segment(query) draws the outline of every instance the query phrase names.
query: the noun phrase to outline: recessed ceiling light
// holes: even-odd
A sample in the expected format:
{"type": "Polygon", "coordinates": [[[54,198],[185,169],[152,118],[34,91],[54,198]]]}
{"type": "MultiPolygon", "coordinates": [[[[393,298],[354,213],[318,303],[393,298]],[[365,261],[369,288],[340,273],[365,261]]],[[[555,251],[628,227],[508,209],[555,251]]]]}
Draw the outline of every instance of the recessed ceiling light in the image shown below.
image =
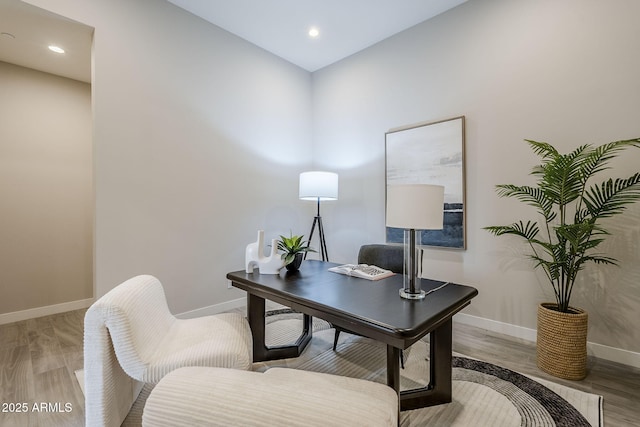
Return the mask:
{"type": "Polygon", "coordinates": [[[50,45],[49,47],[48,45],[49,50],[54,51],[52,52],[61,53],[59,54],[65,53],[65,50],[60,47],[54,45],[50,45]]]}
{"type": "Polygon", "coordinates": [[[311,27],[313,28],[310,28],[308,33],[310,37],[315,38],[319,36],[319,30],[315,27],[311,27]]]}

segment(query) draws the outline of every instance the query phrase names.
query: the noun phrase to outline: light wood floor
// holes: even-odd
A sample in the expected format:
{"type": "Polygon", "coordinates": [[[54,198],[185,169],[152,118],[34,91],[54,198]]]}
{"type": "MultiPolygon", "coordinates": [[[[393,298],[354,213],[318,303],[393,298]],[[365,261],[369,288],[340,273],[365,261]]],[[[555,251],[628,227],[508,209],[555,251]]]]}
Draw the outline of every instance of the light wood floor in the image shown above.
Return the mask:
{"type": "MultiPolygon", "coordinates": [[[[83,368],[82,342],[84,309],[0,326],[0,427],[19,426],[82,426],[84,418],[84,399],[74,374],[75,370],[83,368]],[[11,404],[26,403],[26,412],[18,413],[11,404]]],[[[535,344],[470,326],[454,323],[454,351],[523,373],[543,378],[604,397],[605,426],[610,427],[640,426],[640,370],[611,362],[593,359],[589,361],[589,373],[586,379],[581,381],[565,381],[546,375],[537,368],[535,362],[535,344]]]]}
{"type": "Polygon", "coordinates": [[[0,405],[0,427],[17,426],[84,426],[84,398],[74,374],[75,370],[83,368],[83,322],[85,309],[0,326],[0,405]]]}

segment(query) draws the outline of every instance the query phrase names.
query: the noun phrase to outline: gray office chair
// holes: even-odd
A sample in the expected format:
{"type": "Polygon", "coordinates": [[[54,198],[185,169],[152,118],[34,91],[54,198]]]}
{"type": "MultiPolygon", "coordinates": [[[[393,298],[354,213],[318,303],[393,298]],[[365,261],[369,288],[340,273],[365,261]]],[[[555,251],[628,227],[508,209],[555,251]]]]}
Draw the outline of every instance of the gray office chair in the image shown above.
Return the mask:
{"type": "MultiPolygon", "coordinates": [[[[358,264],[364,264],[373,265],[401,274],[403,273],[403,265],[404,257],[403,246],[399,245],[375,244],[361,245],[358,256],[358,264]]],[[[333,349],[335,351],[340,333],[345,332],[355,334],[354,332],[334,325],[335,331],[333,349]]],[[[403,369],[404,367],[404,359],[401,351],[401,363],[403,369]]]]}
{"type": "Polygon", "coordinates": [[[382,268],[401,274],[403,273],[404,254],[402,245],[371,244],[361,246],[358,256],[358,263],[361,264],[375,265],[382,268]]]}

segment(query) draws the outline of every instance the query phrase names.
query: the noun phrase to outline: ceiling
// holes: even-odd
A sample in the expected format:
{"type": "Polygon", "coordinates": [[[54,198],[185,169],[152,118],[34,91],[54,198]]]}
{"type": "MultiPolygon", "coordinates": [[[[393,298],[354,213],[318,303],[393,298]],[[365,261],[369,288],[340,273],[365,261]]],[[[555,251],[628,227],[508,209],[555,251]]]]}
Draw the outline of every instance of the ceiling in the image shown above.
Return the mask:
{"type": "Polygon", "coordinates": [[[168,0],[172,3],[246,40],[311,72],[322,68],[467,1],[461,0],[267,0],[168,0]],[[316,27],[320,34],[315,40],[308,36],[310,27],[316,27]]]}
{"type": "Polygon", "coordinates": [[[85,82],[90,82],[91,76],[91,51],[93,28],[17,0],[0,0],[0,61],[6,62],[85,82]],[[59,54],[49,51],[48,46],[53,44],[65,49],[65,54],[59,54]]]}
{"type": "MultiPolygon", "coordinates": [[[[168,0],[174,4],[306,70],[312,72],[342,59],[395,34],[467,1],[462,0],[232,0],[168,0]],[[319,30],[319,37],[311,38],[307,33],[312,26],[319,30]]],[[[6,62],[85,82],[91,82],[91,51],[93,28],[17,0],[0,0],[0,61],[6,62]],[[47,49],[51,43],[65,48],[65,54],[56,54],[47,49]]]]}

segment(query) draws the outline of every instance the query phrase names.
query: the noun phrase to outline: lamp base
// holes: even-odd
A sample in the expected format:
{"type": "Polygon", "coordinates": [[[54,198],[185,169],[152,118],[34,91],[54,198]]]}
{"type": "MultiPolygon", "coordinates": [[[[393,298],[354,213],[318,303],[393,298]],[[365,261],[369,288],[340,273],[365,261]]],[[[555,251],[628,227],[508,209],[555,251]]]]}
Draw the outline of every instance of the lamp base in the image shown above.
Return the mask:
{"type": "Polygon", "coordinates": [[[404,288],[400,288],[402,289],[399,289],[399,295],[403,298],[413,300],[417,300],[424,299],[426,295],[426,292],[422,290],[419,291],[419,293],[413,293],[407,292],[404,288]]]}

